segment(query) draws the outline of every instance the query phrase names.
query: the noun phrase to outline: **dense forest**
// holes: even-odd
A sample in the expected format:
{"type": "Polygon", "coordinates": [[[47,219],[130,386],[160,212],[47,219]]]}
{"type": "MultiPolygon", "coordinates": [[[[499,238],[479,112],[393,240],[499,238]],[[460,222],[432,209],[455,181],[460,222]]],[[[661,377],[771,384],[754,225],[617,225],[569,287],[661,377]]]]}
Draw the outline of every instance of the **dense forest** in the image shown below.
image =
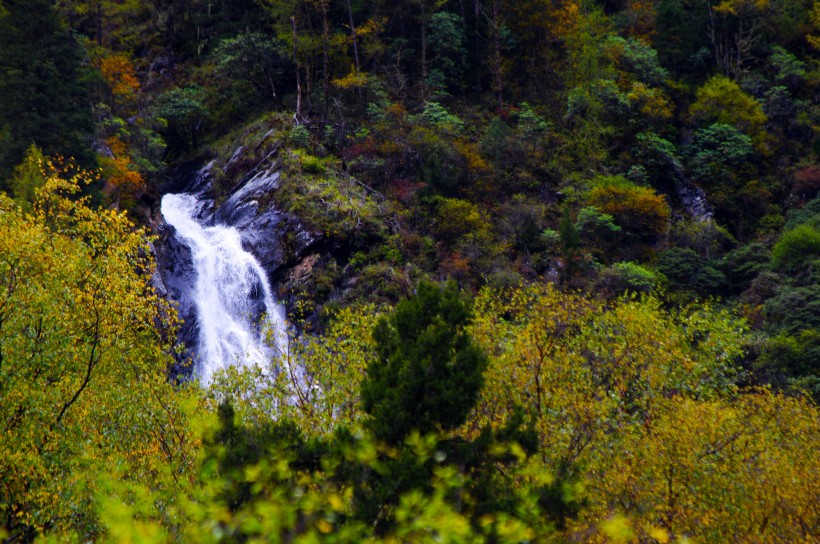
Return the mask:
{"type": "Polygon", "coordinates": [[[820,528],[820,0],[0,0],[0,539],[9,542],[819,542],[820,528]],[[226,199],[245,177],[272,156],[280,178],[265,203],[294,217],[317,241],[306,258],[285,233],[282,266],[296,270],[272,285],[288,311],[288,347],[264,365],[231,365],[207,383],[185,378],[177,310],[154,284],[161,197],[182,173],[209,163],[216,200],[226,199]]]}

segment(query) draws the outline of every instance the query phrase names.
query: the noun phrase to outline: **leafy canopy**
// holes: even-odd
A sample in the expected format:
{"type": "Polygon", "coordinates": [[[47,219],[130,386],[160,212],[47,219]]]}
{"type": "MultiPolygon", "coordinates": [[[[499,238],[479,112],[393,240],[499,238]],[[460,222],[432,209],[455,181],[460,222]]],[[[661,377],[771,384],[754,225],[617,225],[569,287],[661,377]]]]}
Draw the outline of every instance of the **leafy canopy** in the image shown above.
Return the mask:
{"type": "Polygon", "coordinates": [[[89,209],[86,199],[76,199],[80,183],[89,183],[94,177],[85,171],[39,163],[44,186],[36,190],[31,214],[24,213],[16,203],[0,193],[0,467],[0,526],[9,530],[11,540],[31,538],[45,530],[62,531],[71,528],[93,541],[96,530],[95,511],[87,506],[95,494],[100,475],[119,465],[131,478],[151,480],[167,466],[181,476],[190,465],[189,448],[192,442],[181,406],[182,395],[175,394],[164,373],[171,361],[171,347],[156,325],[173,326],[173,311],[150,287],[150,253],[144,231],[135,229],[122,212],[89,209]]]}

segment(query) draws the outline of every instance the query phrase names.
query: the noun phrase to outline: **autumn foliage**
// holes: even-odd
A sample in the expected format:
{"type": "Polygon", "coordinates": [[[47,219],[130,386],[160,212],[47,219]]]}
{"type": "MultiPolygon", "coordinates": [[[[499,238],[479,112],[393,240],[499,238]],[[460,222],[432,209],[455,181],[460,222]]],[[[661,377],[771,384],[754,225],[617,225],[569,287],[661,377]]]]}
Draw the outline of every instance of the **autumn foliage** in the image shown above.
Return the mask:
{"type": "Polygon", "coordinates": [[[37,192],[32,214],[24,214],[15,202],[0,194],[0,317],[0,428],[0,523],[10,538],[27,540],[46,531],[59,535],[71,530],[92,539],[98,531],[96,516],[89,507],[98,489],[98,474],[121,470],[131,479],[154,479],[169,469],[182,478],[193,462],[190,449],[197,441],[188,431],[180,397],[166,381],[165,372],[170,361],[169,344],[155,326],[173,327],[173,311],[149,286],[150,263],[144,231],[136,230],[121,212],[90,209],[76,194],[92,175],[69,166],[57,169],[48,161],[40,165],[45,183],[37,192]]]}

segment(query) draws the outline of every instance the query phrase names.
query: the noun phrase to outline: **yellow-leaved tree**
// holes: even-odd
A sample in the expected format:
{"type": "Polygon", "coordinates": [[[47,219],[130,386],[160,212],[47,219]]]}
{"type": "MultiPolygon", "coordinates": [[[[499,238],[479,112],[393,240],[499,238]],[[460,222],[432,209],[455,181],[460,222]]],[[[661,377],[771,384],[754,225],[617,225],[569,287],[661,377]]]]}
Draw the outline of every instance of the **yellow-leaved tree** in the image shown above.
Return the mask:
{"type": "Polygon", "coordinates": [[[57,167],[48,161],[40,161],[44,185],[36,190],[31,213],[24,213],[18,204],[0,193],[0,528],[13,541],[30,539],[44,533],[61,534],[70,530],[88,540],[95,538],[98,528],[92,504],[100,476],[122,474],[158,485],[185,478],[192,461],[192,444],[181,396],[166,380],[166,368],[172,361],[169,340],[159,330],[173,325],[174,313],[149,284],[152,263],[145,231],[135,229],[122,212],[90,209],[86,199],[79,197],[80,185],[89,182],[95,175],[70,167],[57,167]]]}
{"type": "Polygon", "coordinates": [[[485,289],[477,298],[472,336],[490,357],[482,397],[463,432],[470,436],[486,425],[502,427],[520,406],[534,422],[541,443],[538,470],[564,478],[564,499],[583,494],[583,507],[566,523],[565,535],[573,541],[671,542],[690,537],[698,542],[811,542],[820,537],[820,487],[815,476],[819,467],[815,453],[820,447],[820,419],[817,407],[807,400],[776,395],[767,390],[743,391],[734,385],[745,326],[739,319],[706,303],[688,308],[668,309],[655,297],[623,298],[609,305],[581,294],[560,292],[549,286],[537,285],[501,293],[485,289]]]}

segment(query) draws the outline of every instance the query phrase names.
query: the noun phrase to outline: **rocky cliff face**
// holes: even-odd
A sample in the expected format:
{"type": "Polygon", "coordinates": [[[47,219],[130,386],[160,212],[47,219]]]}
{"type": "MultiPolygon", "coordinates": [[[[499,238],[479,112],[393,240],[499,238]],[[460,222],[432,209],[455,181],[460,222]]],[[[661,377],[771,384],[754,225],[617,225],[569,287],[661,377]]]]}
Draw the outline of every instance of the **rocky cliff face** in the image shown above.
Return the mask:
{"type": "MultiPolygon", "coordinates": [[[[296,217],[278,208],[276,204],[276,193],[279,188],[281,162],[278,158],[279,145],[268,143],[261,160],[257,159],[260,149],[247,150],[240,146],[223,165],[217,158],[198,168],[179,169],[163,192],[195,194],[201,205],[198,220],[205,226],[218,224],[235,227],[241,236],[243,248],[253,254],[262,266],[273,284],[288,281],[294,268],[298,268],[322,241],[320,236],[306,229],[296,217]],[[226,183],[233,175],[238,181],[231,183],[226,183]],[[252,160],[256,164],[248,168],[247,163],[252,160]]],[[[196,346],[199,332],[198,322],[192,291],[196,281],[196,273],[189,248],[158,212],[153,226],[158,236],[154,247],[157,263],[154,283],[160,294],[177,303],[180,318],[184,321],[179,334],[179,341],[187,346],[196,346]]],[[[179,370],[186,375],[191,371],[179,370]]]]}

